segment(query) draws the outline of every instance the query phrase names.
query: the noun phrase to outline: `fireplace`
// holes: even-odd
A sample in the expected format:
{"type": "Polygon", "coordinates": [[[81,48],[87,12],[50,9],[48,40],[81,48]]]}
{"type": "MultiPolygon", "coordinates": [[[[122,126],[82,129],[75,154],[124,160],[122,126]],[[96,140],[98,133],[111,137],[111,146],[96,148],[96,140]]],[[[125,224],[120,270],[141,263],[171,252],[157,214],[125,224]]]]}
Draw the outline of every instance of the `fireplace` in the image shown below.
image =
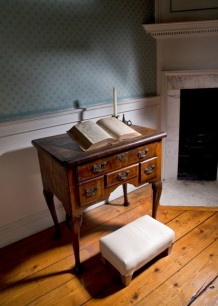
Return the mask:
{"type": "Polygon", "coordinates": [[[181,89],[180,94],[180,117],[179,140],[178,169],[178,174],[176,178],[186,180],[200,180],[211,181],[216,180],[217,174],[217,168],[218,152],[217,148],[218,136],[218,132],[217,115],[216,110],[217,106],[215,102],[218,101],[218,88],[197,88],[193,89],[181,89]]]}
{"type": "MultiPolygon", "coordinates": [[[[201,150],[200,161],[204,168],[204,177],[200,178],[198,171],[200,166],[195,164],[191,166],[198,170],[190,176],[189,172],[187,179],[217,180],[217,152],[217,131],[217,115],[213,107],[217,107],[218,70],[208,71],[184,71],[164,72],[163,85],[163,127],[167,133],[167,137],[164,144],[163,157],[164,162],[163,177],[165,179],[179,179],[184,178],[184,173],[186,169],[181,171],[181,165],[179,165],[179,148],[183,149],[181,143],[180,136],[181,104],[181,98],[184,94],[186,89],[190,90],[197,89],[201,90],[201,96],[204,89],[213,89],[212,91],[217,96],[210,104],[208,98],[202,100],[201,105],[203,115],[201,113],[202,118],[197,119],[200,126],[198,135],[202,139],[196,139],[195,131],[193,131],[192,140],[188,147],[194,150],[196,142],[199,144],[205,138],[206,141],[204,148],[199,146],[199,150],[201,150]],[[212,165],[213,170],[210,178],[208,178],[205,160],[212,165]],[[205,115],[210,118],[204,125],[206,119],[202,116],[205,115]],[[210,148],[211,142],[214,142],[215,148],[210,148]],[[210,125],[210,128],[206,132],[205,125],[210,125]],[[203,157],[202,153],[209,154],[203,157]],[[209,148],[207,153],[205,146],[209,148]],[[203,119],[203,123],[198,121],[203,119]],[[210,132],[210,136],[206,134],[210,132]],[[177,172],[179,168],[180,173],[177,172]],[[201,135],[205,133],[205,136],[201,135]],[[214,130],[216,134],[214,135],[214,130]]],[[[192,99],[188,102],[190,109],[197,109],[196,102],[192,99]]],[[[192,156],[188,158],[195,162],[196,159],[192,156]]],[[[188,162],[183,160],[183,165],[188,162]]],[[[187,169],[190,166],[184,165],[187,169]]],[[[185,119],[187,124],[187,116],[185,119]]]]}
{"type": "MultiPolygon", "coordinates": [[[[178,172],[179,140],[180,120],[180,102],[181,90],[186,89],[195,89],[218,88],[218,38],[218,20],[205,20],[179,21],[175,18],[174,22],[165,23],[145,24],[144,29],[157,41],[157,91],[161,98],[161,128],[167,132],[167,137],[164,142],[163,153],[163,179],[170,179],[177,180],[178,172]]],[[[205,101],[205,108],[208,107],[208,101],[205,101]]],[[[217,100],[213,103],[217,105],[217,100]]]]}

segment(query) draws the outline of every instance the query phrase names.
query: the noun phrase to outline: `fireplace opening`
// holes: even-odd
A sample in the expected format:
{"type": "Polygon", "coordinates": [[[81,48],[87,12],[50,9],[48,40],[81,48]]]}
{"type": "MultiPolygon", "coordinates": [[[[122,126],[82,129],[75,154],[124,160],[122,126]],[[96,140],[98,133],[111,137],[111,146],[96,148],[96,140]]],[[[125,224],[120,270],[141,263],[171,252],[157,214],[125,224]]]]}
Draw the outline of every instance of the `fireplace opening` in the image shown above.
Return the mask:
{"type": "Polygon", "coordinates": [[[216,111],[218,99],[218,88],[204,88],[200,89],[181,89],[180,100],[180,120],[179,143],[178,170],[177,179],[182,180],[199,180],[212,181],[217,179],[218,148],[218,116],[216,111]]]}

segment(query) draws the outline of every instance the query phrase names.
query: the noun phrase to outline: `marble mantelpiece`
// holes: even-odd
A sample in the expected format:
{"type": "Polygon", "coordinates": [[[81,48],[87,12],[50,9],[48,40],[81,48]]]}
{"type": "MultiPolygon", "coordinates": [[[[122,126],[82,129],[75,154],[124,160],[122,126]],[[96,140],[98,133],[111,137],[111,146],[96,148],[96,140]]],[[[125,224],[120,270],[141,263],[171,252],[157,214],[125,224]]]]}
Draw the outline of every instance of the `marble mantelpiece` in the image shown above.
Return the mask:
{"type": "MultiPolygon", "coordinates": [[[[163,129],[166,131],[167,135],[164,146],[163,155],[164,162],[163,177],[165,179],[177,179],[178,160],[179,140],[179,129],[180,107],[180,89],[201,88],[218,88],[218,70],[207,70],[205,71],[167,71],[163,72],[163,99],[162,103],[163,107],[163,129]]],[[[208,107],[207,101],[205,101],[205,107],[208,107]]]]}

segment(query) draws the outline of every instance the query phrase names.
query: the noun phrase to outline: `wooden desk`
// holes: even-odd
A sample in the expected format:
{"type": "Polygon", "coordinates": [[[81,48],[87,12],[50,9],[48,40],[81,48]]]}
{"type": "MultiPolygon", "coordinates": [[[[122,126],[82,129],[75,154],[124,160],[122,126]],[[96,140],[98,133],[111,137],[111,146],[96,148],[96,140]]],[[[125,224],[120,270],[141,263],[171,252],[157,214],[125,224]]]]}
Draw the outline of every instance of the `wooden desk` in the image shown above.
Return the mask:
{"type": "Polygon", "coordinates": [[[162,138],[166,136],[165,132],[155,130],[136,126],[131,126],[135,129],[140,132],[142,136],[107,147],[87,152],[83,152],[77,144],[66,134],[39,139],[31,141],[33,145],[37,148],[43,186],[43,192],[54,222],[56,237],[60,236],[60,230],[53,199],[54,195],[62,202],[65,210],[67,223],[71,236],[75,259],[75,268],[78,273],[81,267],[79,249],[80,227],[82,220],[82,214],[85,208],[103,200],[107,200],[112,191],[122,184],[124,192],[124,205],[129,205],[127,194],[127,183],[137,186],[147,183],[152,183],[153,193],[152,215],[155,219],[162,189],[161,172],[162,138]]]}

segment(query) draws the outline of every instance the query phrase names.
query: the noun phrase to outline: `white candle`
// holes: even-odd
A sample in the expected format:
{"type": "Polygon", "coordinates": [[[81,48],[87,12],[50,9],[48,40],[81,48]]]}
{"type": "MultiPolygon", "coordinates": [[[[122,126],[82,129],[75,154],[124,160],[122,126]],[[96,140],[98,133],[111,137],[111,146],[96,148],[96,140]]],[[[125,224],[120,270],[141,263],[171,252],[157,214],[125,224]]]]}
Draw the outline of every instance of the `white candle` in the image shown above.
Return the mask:
{"type": "Polygon", "coordinates": [[[117,93],[116,88],[113,88],[113,108],[114,114],[113,114],[116,118],[117,114],[117,93]]]}

